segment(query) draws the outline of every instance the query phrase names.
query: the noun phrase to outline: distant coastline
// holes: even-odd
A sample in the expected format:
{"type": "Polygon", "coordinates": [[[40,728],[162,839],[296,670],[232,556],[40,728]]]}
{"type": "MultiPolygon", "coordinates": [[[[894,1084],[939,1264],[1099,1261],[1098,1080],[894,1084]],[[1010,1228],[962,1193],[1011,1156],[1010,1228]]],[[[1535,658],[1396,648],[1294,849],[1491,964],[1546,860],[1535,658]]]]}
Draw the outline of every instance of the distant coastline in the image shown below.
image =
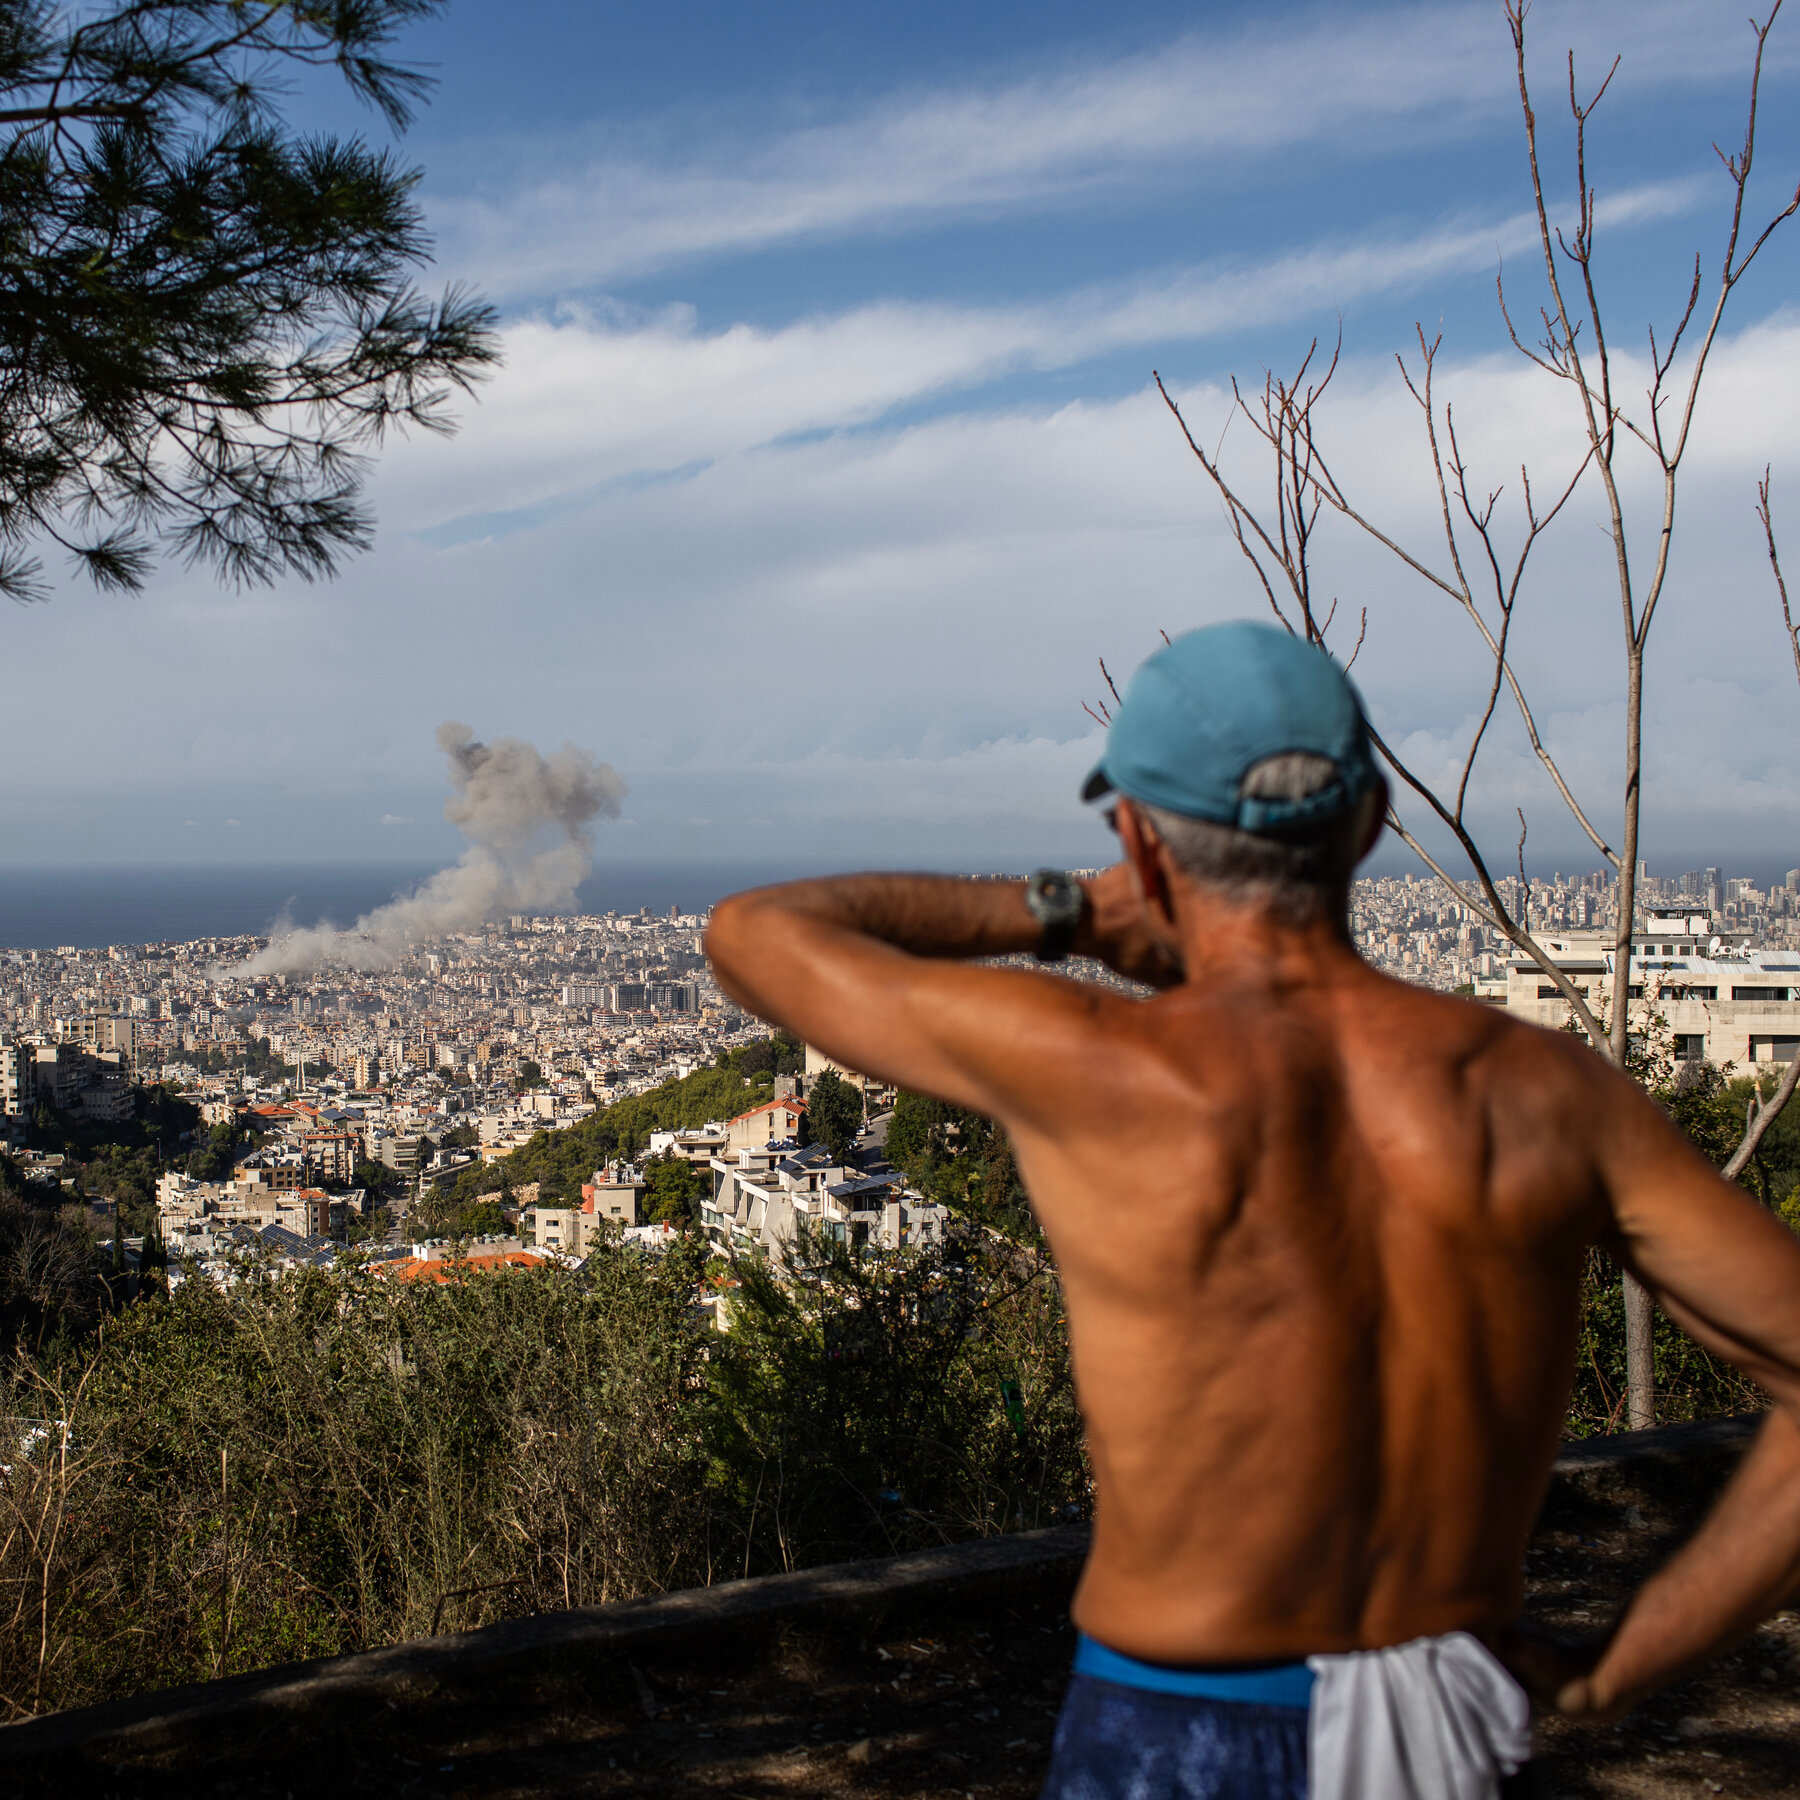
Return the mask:
{"type": "MultiPolygon", "coordinates": [[[[205,936],[264,934],[284,915],[299,925],[346,924],[434,874],[441,862],[409,862],[30,867],[0,870],[0,950],[190,941],[205,936]]],[[[612,861],[596,869],[578,890],[578,909],[592,913],[639,910],[699,912],[736,889],[843,869],[881,865],[853,851],[813,856],[757,859],[612,861]]],[[[1366,876],[1411,872],[1424,884],[1431,876],[1396,846],[1383,846],[1360,873],[1366,876]]],[[[1780,885],[1781,871],[1733,867],[1730,874],[1749,873],[1762,885],[1780,885]]],[[[1678,867],[1675,858],[1651,863],[1653,873],[1665,876],[1678,867]]],[[[913,857],[906,867],[933,867],[931,858],[913,857]]],[[[934,863],[945,872],[963,872],[953,860],[934,863]]],[[[1006,873],[1026,874],[1024,864],[1006,873]]]]}
{"type": "MultiPolygon", "coordinates": [[[[441,863],[295,864],[0,869],[0,949],[35,949],[192,940],[199,937],[265,933],[284,915],[305,926],[327,920],[341,926],[431,876],[441,863]]],[[[824,871],[826,862],[777,861],[612,863],[596,870],[578,891],[580,909],[592,912],[678,909],[695,913],[738,888],[824,871]]]]}

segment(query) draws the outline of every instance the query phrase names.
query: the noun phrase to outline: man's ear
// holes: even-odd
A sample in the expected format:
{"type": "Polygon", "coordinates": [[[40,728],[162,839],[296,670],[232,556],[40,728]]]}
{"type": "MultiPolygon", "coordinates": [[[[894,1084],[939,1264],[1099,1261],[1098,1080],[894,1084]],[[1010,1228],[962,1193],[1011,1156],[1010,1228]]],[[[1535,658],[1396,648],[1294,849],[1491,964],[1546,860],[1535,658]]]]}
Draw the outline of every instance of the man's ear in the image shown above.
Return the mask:
{"type": "Polygon", "coordinates": [[[1142,814],[1130,800],[1121,798],[1116,809],[1116,823],[1124,859],[1131,864],[1146,906],[1164,925],[1173,926],[1175,919],[1174,899],[1170,888],[1166,849],[1152,822],[1142,814]]]}
{"type": "Polygon", "coordinates": [[[1361,802],[1366,809],[1360,843],[1355,860],[1359,863],[1372,851],[1384,830],[1390,797],[1390,789],[1384,777],[1377,773],[1375,787],[1361,802]]]}

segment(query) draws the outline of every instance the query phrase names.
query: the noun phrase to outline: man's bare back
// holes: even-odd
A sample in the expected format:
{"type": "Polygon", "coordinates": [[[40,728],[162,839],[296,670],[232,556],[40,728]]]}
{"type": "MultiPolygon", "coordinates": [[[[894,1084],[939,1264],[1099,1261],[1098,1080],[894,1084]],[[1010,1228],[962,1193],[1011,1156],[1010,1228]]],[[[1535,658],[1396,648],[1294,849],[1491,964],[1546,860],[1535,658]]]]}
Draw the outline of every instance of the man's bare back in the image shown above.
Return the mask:
{"type": "Polygon", "coordinates": [[[1147,1004],[1106,1000],[1095,1018],[1098,1117],[1057,1131],[1018,1127],[1018,1158],[1064,1279],[1097,1493],[1095,1547],[1075,1608],[1082,1627],[1126,1653],[1164,1663],[1240,1662],[1377,1646],[1459,1628],[1491,1634],[1518,1615],[1524,1545],[1555,1451],[1571,1378],[1576,1294],[1600,1199],[1571,1118],[1573,1048],[1482,1009],[1406,988],[1343,953],[1285,979],[1182,989],[1147,1004]]]}

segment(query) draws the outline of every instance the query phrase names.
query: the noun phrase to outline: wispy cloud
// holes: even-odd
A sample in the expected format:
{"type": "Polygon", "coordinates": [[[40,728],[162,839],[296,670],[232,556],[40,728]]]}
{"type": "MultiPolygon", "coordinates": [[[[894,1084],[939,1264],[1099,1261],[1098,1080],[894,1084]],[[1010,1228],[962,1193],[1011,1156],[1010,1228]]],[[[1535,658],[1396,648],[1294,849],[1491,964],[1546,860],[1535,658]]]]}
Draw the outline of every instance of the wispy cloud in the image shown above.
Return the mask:
{"type": "MultiPolygon", "coordinates": [[[[1063,369],[1115,352],[1209,338],[1309,317],[1328,330],[1338,309],[1381,296],[1404,295],[1443,279],[1492,274],[1501,258],[1518,259],[1520,288],[1533,289],[1536,226],[1527,214],[1456,218],[1416,232],[1380,231],[1307,246],[1263,259],[1234,258],[1011,305],[965,306],[885,301],[767,329],[746,324],[702,333],[688,308],[670,308],[648,318],[575,311],[519,322],[507,331],[506,363],[450,454],[435,442],[397,448],[385,476],[387,517],[440,546],[502,536],[647,485],[685,482],[724,456],[802,434],[864,427],[896,411],[1021,372],[1063,369]]],[[[1638,224],[1691,210],[1709,190],[1704,177],[1637,187],[1601,204],[1600,224],[1638,224]]]]}
{"type": "MultiPolygon", "coordinates": [[[[512,301],[619,284],[679,265],[786,245],[1098,204],[1128,193],[1133,204],[1202,181],[1214,189],[1269,182],[1296,152],[1364,158],[1407,145],[1469,138],[1515,110],[1510,51],[1496,4],[1315,12],[1253,28],[1192,33],[1153,53],[1066,64],[1023,77],[886,96],[852,116],[794,124],[772,110],[764,128],[722,136],[701,117],[657,120],[634,141],[518,143],[510,156],[485,147],[482,175],[460,191],[438,190],[431,206],[449,264],[478,272],[486,289],[512,301]]],[[[1694,0],[1633,0],[1633,4],[1540,5],[1532,23],[1553,91],[1566,46],[1598,74],[1621,45],[1629,56],[1612,106],[1667,88],[1742,76],[1747,45],[1738,15],[1720,0],[1718,30],[1696,31],[1694,0]]]]}

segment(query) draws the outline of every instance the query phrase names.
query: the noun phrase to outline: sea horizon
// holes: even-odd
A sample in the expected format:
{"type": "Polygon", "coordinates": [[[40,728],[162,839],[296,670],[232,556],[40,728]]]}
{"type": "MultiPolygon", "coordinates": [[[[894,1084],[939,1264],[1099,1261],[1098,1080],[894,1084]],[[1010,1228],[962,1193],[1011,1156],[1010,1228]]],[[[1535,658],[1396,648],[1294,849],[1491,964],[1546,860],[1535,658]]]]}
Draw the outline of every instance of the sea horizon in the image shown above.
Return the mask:
{"type": "MultiPolygon", "coordinates": [[[[438,862],[307,862],[282,863],[49,865],[0,869],[0,950],[86,948],[268,934],[276,924],[348,926],[362,915],[421,884],[445,865],[438,862]]],[[[738,889],[870,864],[843,857],[789,857],[749,859],[612,861],[592,871],[576,891],[576,913],[651,911],[697,913],[738,889]]]]}
{"type": "MultiPolygon", "coordinates": [[[[0,869],[0,951],[194,941],[198,938],[269,934],[275,926],[347,925],[402,893],[410,892],[445,865],[438,861],[308,861],[279,862],[26,865],[0,869]]],[[[824,854],[752,858],[607,860],[579,885],[574,909],[577,913],[703,911],[729,892],[769,883],[882,864],[866,857],[824,854]]],[[[1364,877],[1395,876],[1410,868],[1421,884],[1435,884],[1430,872],[1384,845],[1359,872],[1364,877]]],[[[1027,874],[1001,860],[978,869],[967,860],[932,861],[914,856],[903,866],[952,873],[1027,874]]],[[[1735,864],[1724,873],[1750,876],[1761,888],[1782,884],[1784,870],[1735,864]]],[[[1669,858],[1651,865],[1651,873],[1664,880],[1689,865],[1669,858]]],[[[1547,867],[1527,869],[1533,881],[1551,874],[1547,867]]]]}

